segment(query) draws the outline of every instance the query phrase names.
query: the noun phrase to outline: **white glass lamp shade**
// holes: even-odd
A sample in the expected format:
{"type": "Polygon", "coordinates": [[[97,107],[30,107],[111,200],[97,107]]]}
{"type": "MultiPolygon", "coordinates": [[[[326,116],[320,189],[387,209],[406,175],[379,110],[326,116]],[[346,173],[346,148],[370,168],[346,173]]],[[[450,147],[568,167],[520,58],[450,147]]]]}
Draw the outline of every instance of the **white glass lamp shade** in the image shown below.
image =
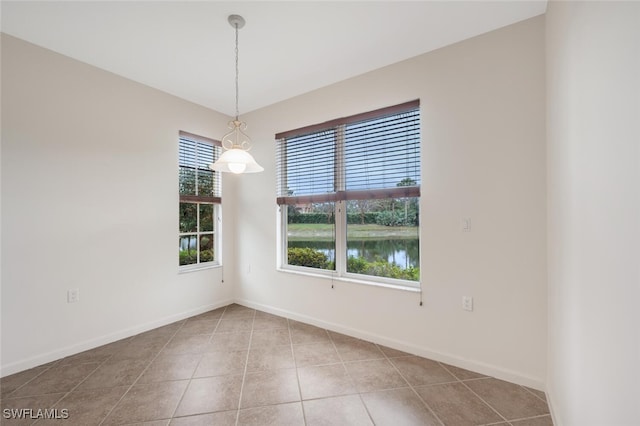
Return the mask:
{"type": "Polygon", "coordinates": [[[232,148],[227,150],[226,150],[216,162],[210,165],[210,168],[215,171],[226,172],[230,172],[235,174],[263,172],[264,168],[259,165],[251,155],[249,152],[241,148],[232,148]]]}

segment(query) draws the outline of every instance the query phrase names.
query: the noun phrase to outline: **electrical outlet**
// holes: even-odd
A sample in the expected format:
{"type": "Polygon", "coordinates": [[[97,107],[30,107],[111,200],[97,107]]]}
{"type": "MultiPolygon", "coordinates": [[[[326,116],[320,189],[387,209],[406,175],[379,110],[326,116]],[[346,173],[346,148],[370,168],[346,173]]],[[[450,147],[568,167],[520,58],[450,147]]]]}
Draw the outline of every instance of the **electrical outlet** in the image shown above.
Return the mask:
{"type": "Polygon", "coordinates": [[[462,308],[467,311],[473,311],[473,298],[469,296],[463,296],[462,301],[462,308]]]}
{"type": "Polygon", "coordinates": [[[67,295],[67,299],[68,303],[75,303],[79,301],[79,289],[69,289],[67,295]]]}

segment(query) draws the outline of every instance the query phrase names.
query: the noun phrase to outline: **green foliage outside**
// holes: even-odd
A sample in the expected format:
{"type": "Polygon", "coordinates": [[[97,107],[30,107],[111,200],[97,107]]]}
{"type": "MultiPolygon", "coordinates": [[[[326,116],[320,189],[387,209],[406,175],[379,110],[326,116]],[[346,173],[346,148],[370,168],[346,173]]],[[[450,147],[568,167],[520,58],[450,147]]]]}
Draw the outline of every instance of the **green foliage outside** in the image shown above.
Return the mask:
{"type": "Polygon", "coordinates": [[[289,248],[287,253],[288,257],[288,264],[322,269],[334,269],[333,263],[329,261],[328,257],[323,253],[307,247],[303,247],[299,248],[289,248]]]}
{"type": "MultiPolygon", "coordinates": [[[[179,264],[180,266],[193,264],[197,263],[197,250],[184,250],[179,252],[179,264]]],[[[214,253],[212,249],[207,250],[202,250],[200,253],[200,263],[209,262],[213,261],[214,257],[214,253]]]]}
{"type": "Polygon", "coordinates": [[[410,267],[406,269],[400,267],[394,263],[390,263],[384,260],[380,259],[370,262],[362,258],[358,258],[350,256],[347,261],[347,272],[382,277],[414,281],[418,281],[420,272],[419,268],[410,267]]]}
{"type": "MultiPolygon", "coordinates": [[[[419,268],[410,267],[405,269],[393,263],[380,259],[370,262],[363,258],[349,257],[347,261],[347,271],[352,273],[414,281],[418,281],[420,273],[419,268]]],[[[300,248],[288,248],[288,265],[302,266],[320,269],[331,270],[335,270],[335,264],[329,260],[325,254],[308,247],[300,248]]]]}

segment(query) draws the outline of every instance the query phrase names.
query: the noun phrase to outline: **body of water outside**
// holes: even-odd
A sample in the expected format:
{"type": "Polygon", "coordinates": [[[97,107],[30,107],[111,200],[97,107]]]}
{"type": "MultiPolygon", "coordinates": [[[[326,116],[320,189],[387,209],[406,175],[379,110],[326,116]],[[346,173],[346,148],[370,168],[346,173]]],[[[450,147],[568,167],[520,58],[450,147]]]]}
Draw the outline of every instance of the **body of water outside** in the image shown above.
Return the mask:
{"type": "MultiPolygon", "coordinates": [[[[362,258],[370,262],[378,260],[383,260],[405,269],[410,267],[419,268],[420,264],[419,255],[419,234],[418,227],[392,227],[373,225],[347,225],[347,257],[362,258]]],[[[325,254],[330,261],[335,261],[335,249],[334,230],[332,224],[288,224],[288,248],[301,248],[308,247],[325,254]]]]}

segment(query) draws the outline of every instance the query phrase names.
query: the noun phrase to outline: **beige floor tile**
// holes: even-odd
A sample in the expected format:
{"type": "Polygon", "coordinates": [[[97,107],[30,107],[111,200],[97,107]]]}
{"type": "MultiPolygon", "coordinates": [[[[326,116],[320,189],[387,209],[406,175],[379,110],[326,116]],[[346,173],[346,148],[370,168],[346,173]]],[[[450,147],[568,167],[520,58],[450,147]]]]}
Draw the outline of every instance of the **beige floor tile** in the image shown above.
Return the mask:
{"type": "Polygon", "coordinates": [[[205,312],[201,314],[200,314],[190,318],[192,319],[220,319],[222,316],[225,309],[224,307],[205,312]]]}
{"type": "Polygon", "coordinates": [[[465,382],[465,384],[508,420],[517,419],[549,414],[547,403],[520,386],[493,378],[487,378],[465,382]]]}
{"type": "Polygon", "coordinates": [[[137,340],[133,339],[125,345],[110,357],[109,360],[112,361],[116,359],[135,359],[150,360],[156,356],[166,346],[169,341],[169,337],[164,337],[160,339],[157,338],[137,340]]]}
{"type": "Polygon", "coordinates": [[[42,367],[37,367],[14,374],[0,378],[1,399],[3,399],[8,396],[17,389],[33,379],[44,372],[50,367],[40,366],[42,367]]]}
{"type": "Polygon", "coordinates": [[[254,329],[251,339],[251,348],[256,348],[268,346],[291,345],[291,340],[289,330],[285,328],[286,329],[262,329],[258,330],[254,329]]]}
{"type": "Polygon", "coordinates": [[[34,421],[31,417],[37,414],[38,410],[51,409],[55,406],[56,402],[60,400],[66,393],[56,393],[36,396],[3,399],[1,404],[2,412],[2,417],[0,417],[0,424],[10,426],[19,425],[19,426],[32,424],[34,421]],[[31,411],[20,411],[22,410],[33,410],[31,411]]]}
{"type": "Polygon", "coordinates": [[[488,377],[487,376],[471,371],[457,367],[446,364],[441,363],[442,366],[450,373],[458,379],[463,381],[465,380],[469,380],[488,377]]]}
{"type": "Polygon", "coordinates": [[[247,351],[218,351],[204,354],[195,372],[194,377],[197,378],[214,376],[231,375],[243,374],[244,373],[247,356],[247,351]]]}
{"type": "Polygon", "coordinates": [[[110,359],[104,363],[82,382],[77,389],[91,389],[113,387],[133,384],[150,362],[148,359],[110,359]]]}
{"type": "Polygon", "coordinates": [[[341,360],[332,342],[323,342],[321,343],[316,343],[293,346],[295,362],[298,367],[323,365],[341,362],[341,360]]]}
{"type": "Polygon", "coordinates": [[[211,335],[186,335],[184,336],[175,336],[164,348],[162,352],[165,354],[176,354],[197,353],[197,354],[206,352],[210,347],[210,343],[211,335]]]}
{"type": "Polygon", "coordinates": [[[445,425],[458,426],[467,426],[500,422],[504,420],[487,405],[461,383],[450,383],[437,385],[418,387],[415,388],[418,394],[445,425]]]}
{"type": "Polygon", "coordinates": [[[290,323],[290,327],[291,339],[293,344],[302,344],[322,342],[327,342],[330,340],[326,330],[310,325],[294,322],[290,323]]]}
{"type": "Polygon", "coordinates": [[[146,332],[141,333],[133,337],[138,338],[148,336],[158,337],[162,335],[171,337],[169,336],[173,335],[187,320],[181,320],[159,327],[153,329],[146,332]]]}
{"type": "Polygon", "coordinates": [[[256,313],[253,326],[253,330],[274,329],[288,329],[288,322],[286,318],[278,317],[273,315],[267,314],[260,315],[259,313],[256,313]]]}
{"type": "Polygon", "coordinates": [[[440,426],[440,422],[429,410],[424,403],[415,393],[411,388],[398,389],[362,394],[362,398],[376,426],[382,426],[386,425],[395,426],[440,426]]]}
{"type": "Polygon", "coordinates": [[[169,419],[173,414],[188,384],[188,381],[173,381],[148,384],[136,384],[129,390],[103,422],[104,426],[138,422],[146,422],[154,420],[169,419]]]}
{"type": "Polygon", "coordinates": [[[547,400],[545,392],[535,389],[527,387],[524,387],[526,390],[532,393],[538,397],[546,402],[547,400]]]}
{"type": "Polygon", "coordinates": [[[260,318],[267,319],[282,319],[288,322],[287,318],[273,314],[266,312],[261,311],[256,309],[255,313],[255,317],[256,319],[260,318]]]}
{"type": "Polygon", "coordinates": [[[290,403],[239,410],[238,425],[247,426],[303,426],[305,425],[301,402],[290,403]]]}
{"type": "Polygon", "coordinates": [[[408,384],[397,371],[389,361],[385,359],[380,360],[358,361],[345,363],[347,370],[354,382],[358,391],[365,392],[390,389],[403,387],[407,387],[408,384]]]}
{"type": "Polygon", "coordinates": [[[342,360],[346,362],[351,361],[361,360],[380,359],[385,358],[384,354],[380,350],[376,344],[357,339],[353,339],[351,340],[347,340],[335,342],[336,349],[342,360]]]}
{"type": "Polygon", "coordinates": [[[553,426],[553,422],[551,416],[550,415],[539,417],[513,421],[510,422],[512,426],[553,426]]]}
{"type": "Polygon", "coordinates": [[[170,422],[170,419],[164,419],[162,420],[158,420],[146,422],[128,423],[127,422],[126,426],[168,426],[170,422]]]}
{"type": "Polygon", "coordinates": [[[227,319],[223,316],[218,325],[215,332],[217,333],[238,332],[248,332],[252,330],[253,322],[253,317],[245,317],[233,319],[227,319]]]}
{"type": "Polygon", "coordinates": [[[190,416],[173,418],[170,424],[172,426],[236,426],[237,410],[233,410],[231,411],[227,411],[190,416]]]}
{"type": "Polygon", "coordinates": [[[238,408],[242,383],[242,375],[235,375],[231,376],[223,376],[194,379],[191,381],[175,413],[175,416],[186,416],[196,414],[201,414],[210,412],[234,410],[238,408]]]}
{"type": "Polygon", "coordinates": [[[300,401],[300,393],[298,387],[298,382],[295,369],[290,369],[286,370],[274,370],[265,372],[251,373],[246,373],[242,394],[241,408],[249,408],[283,403],[300,401]]]}
{"type": "Polygon", "coordinates": [[[101,363],[107,360],[115,353],[126,345],[129,339],[124,339],[126,340],[116,342],[85,351],[62,359],[58,365],[66,365],[83,363],[94,362],[101,363]]]}
{"type": "Polygon", "coordinates": [[[148,367],[138,381],[138,383],[148,383],[164,381],[189,379],[191,378],[203,355],[199,354],[160,354],[148,367]]]}
{"type": "Polygon", "coordinates": [[[398,350],[384,346],[380,345],[378,345],[379,349],[389,358],[408,356],[412,355],[411,354],[398,350]]]}
{"type": "Polygon", "coordinates": [[[295,368],[291,345],[286,345],[284,346],[270,346],[250,349],[247,364],[247,371],[250,372],[295,368]]]}
{"type": "MultiPolygon", "coordinates": [[[[237,425],[279,425],[413,425],[443,424],[447,426],[485,424],[505,426],[552,426],[544,392],[489,378],[481,374],[422,358],[345,335],[234,304],[148,331],[0,379],[3,408],[68,409],[70,424],[163,426],[174,425],[237,425]]],[[[33,419],[10,420],[2,418],[2,425],[31,424],[33,419]]],[[[52,423],[40,420],[36,425],[52,423]]]]}
{"type": "Polygon", "coordinates": [[[209,345],[207,348],[207,352],[216,351],[239,351],[248,349],[251,335],[251,332],[243,332],[239,333],[214,333],[209,345]]]}
{"type": "Polygon", "coordinates": [[[338,342],[349,341],[355,339],[354,337],[332,331],[328,331],[328,333],[332,341],[336,343],[338,342]]]}
{"type": "Polygon", "coordinates": [[[343,364],[335,364],[331,365],[304,367],[298,369],[298,376],[303,400],[357,393],[357,390],[354,383],[343,364]]]}
{"type": "Polygon", "coordinates": [[[227,308],[222,316],[222,319],[227,320],[231,319],[248,318],[254,318],[256,311],[252,309],[240,305],[236,305],[233,307],[227,307],[227,308]]]}
{"type": "Polygon", "coordinates": [[[190,319],[178,330],[176,335],[180,336],[184,335],[201,334],[207,334],[211,335],[214,331],[219,321],[218,319],[190,319]]]}
{"type": "Polygon", "coordinates": [[[457,379],[444,369],[438,362],[415,356],[391,358],[390,361],[398,370],[407,381],[413,386],[451,382],[455,382],[457,379]]]}
{"type": "Polygon", "coordinates": [[[345,396],[305,401],[303,403],[307,426],[371,426],[373,424],[358,394],[345,396]]]}
{"type": "Polygon", "coordinates": [[[149,344],[156,344],[160,345],[165,344],[182,328],[182,325],[187,321],[183,321],[179,324],[171,324],[160,328],[147,331],[132,337],[129,343],[132,343],[136,345],[149,344]]]}
{"type": "Polygon", "coordinates": [[[85,364],[71,365],[55,366],[47,370],[9,395],[12,397],[29,396],[70,391],[74,388],[101,365],[97,363],[87,363],[85,364]]]}
{"type": "MultiPolygon", "coordinates": [[[[56,404],[56,408],[67,410],[68,416],[67,422],[70,424],[87,426],[94,425],[99,425],[128,389],[128,386],[85,390],[77,390],[67,394],[65,397],[56,404]]],[[[41,425],[59,425],[64,422],[57,420],[41,420],[36,424],[41,425]]]]}

